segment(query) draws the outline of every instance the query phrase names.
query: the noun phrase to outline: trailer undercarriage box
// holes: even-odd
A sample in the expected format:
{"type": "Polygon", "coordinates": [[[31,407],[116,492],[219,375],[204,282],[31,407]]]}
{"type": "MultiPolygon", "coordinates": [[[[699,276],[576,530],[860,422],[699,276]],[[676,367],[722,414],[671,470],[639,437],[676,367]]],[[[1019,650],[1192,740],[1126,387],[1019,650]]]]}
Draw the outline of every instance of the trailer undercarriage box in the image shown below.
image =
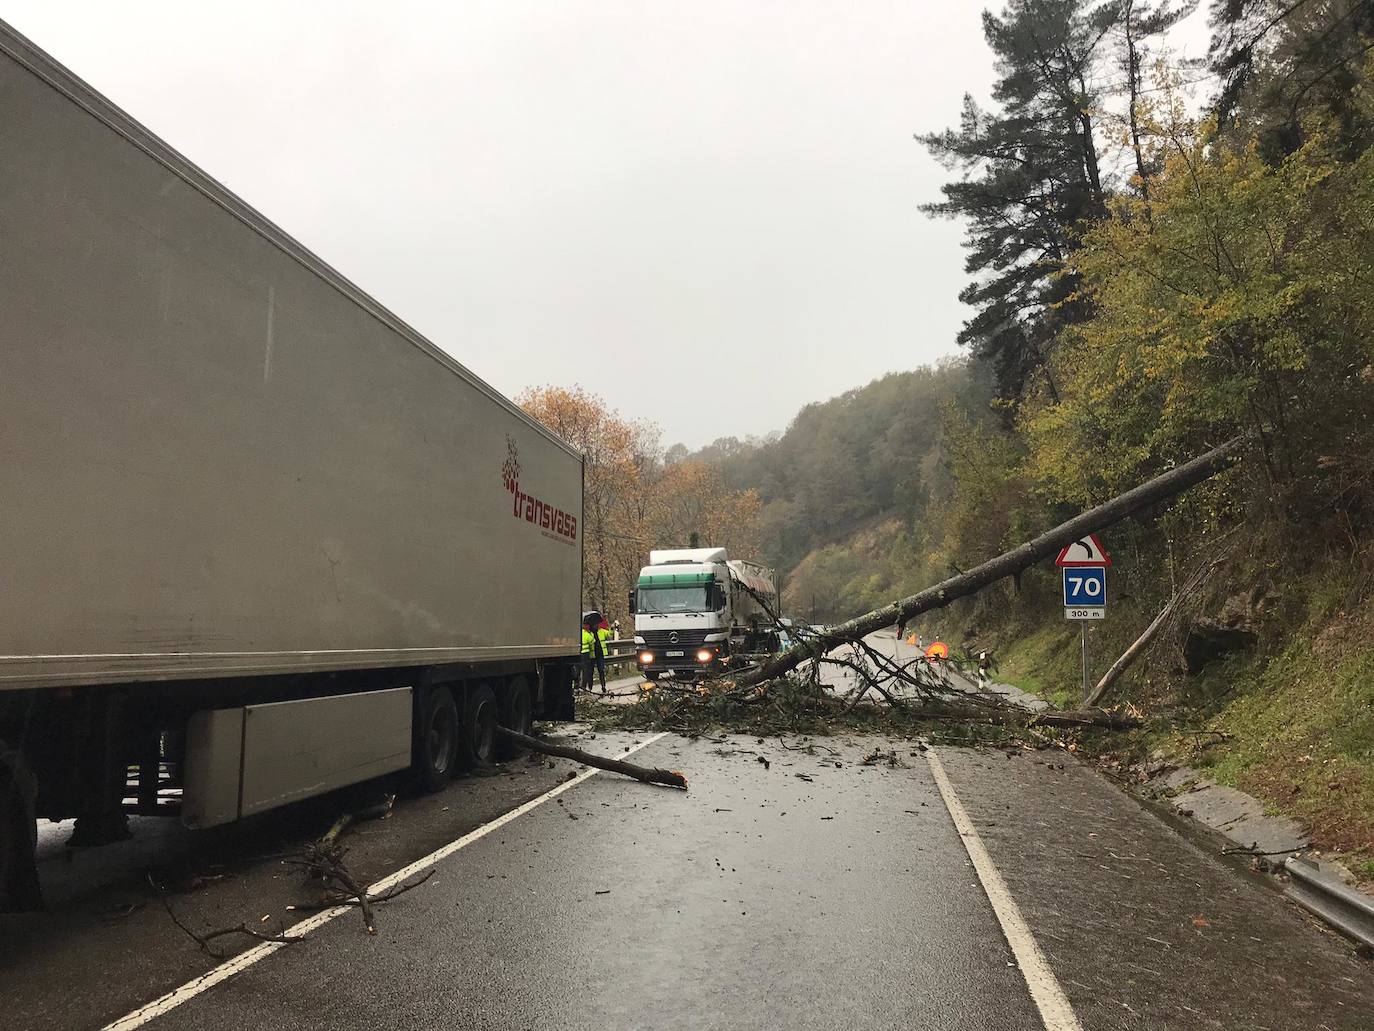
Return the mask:
{"type": "Polygon", "coordinates": [[[406,688],[197,712],[189,722],[182,820],[190,828],[214,826],[405,768],[411,765],[412,689],[406,688]]]}

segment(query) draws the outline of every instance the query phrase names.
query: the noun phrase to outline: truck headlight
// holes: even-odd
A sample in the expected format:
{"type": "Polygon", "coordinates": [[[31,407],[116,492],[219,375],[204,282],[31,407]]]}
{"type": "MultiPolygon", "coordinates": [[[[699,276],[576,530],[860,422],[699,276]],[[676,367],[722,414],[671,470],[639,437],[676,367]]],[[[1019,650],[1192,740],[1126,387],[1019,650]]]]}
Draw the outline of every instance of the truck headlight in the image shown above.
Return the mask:
{"type": "Polygon", "coordinates": [[[652,652],[644,651],[639,654],[638,658],[640,665],[648,665],[653,662],[654,656],[652,652]]]}
{"type": "Polygon", "coordinates": [[[701,649],[695,654],[699,663],[709,663],[715,657],[715,653],[711,650],[707,649],[701,649]]]}

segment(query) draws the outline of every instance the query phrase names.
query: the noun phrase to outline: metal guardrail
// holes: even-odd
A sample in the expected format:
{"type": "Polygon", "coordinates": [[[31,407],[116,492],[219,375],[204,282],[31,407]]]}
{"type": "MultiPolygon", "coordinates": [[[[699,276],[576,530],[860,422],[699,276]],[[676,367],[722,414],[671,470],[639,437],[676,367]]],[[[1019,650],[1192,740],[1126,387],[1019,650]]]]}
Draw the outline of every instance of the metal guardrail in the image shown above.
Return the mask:
{"type": "Polygon", "coordinates": [[[1284,864],[1291,879],[1285,894],[1338,930],[1374,949],[1374,898],[1350,887],[1335,878],[1320,871],[1314,863],[1297,857],[1289,857],[1284,864]]]}
{"type": "Polygon", "coordinates": [[[608,651],[606,657],[607,664],[635,660],[638,650],[632,638],[630,639],[614,639],[607,642],[608,651]]]}

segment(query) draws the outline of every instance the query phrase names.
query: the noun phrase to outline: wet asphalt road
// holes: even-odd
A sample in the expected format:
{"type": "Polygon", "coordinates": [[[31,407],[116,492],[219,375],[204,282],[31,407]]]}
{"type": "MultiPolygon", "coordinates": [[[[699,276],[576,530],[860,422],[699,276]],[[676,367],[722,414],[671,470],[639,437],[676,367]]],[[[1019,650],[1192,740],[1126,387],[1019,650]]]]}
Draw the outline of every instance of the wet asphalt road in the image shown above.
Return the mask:
{"type": "MultiPolygon", "coordinates": [[[[151,1029],[332,1028],[1037,1028],[1046,1026],[921,749],[909,742],[827,739],[812,754],[753,739],[687,740],[669,735],[636,752],[634,761],[686,770],[692,783],[686,794],[599,774],[570,786],[439,862],[432,879],[379,911],[379,935],[369,938],[351,912],[150,1021],[151,1029]],[[864,766],[861,758],[880,744],[893,760],[864,766]]],[[[991,861],[1083,1029],[1362,1029],[1374,1026],[1374,969],[1252,875],[1226,864],[1063,752],[939,750],[940,762],[991,861]]],[[[97,1028],[216,966],[171,925],[157,900],[116,875],[113,861],[100,869],[112,880],[60,904],[54,917],[7,918],[0,954],[0,989],[9,1028],[97,1028]],[[104,908],[121,901],[140,905],[125,917],[104,908]]],[[[335,799],[207,843],[169,832],[160,876],[175,882],[172,900],[182,918],[201,928],[282,916],[301,888],[290,871],[253,853],[317,834],[340,803],[335,799]]],[[[573,765],[520,762],[495,777],[463,779],[435,797],[403,800],[394,817],[351,832],[352,865],[373,880],[559,784],[573,765]]],[[[615,754],[645,737],[602,735],[577,743],[615,754]]],[[[133,853],[128,873],[139,870],[147,857],[133,853]]]]}
{"type": "MultiPolygon", "coordinates": [[[[1374,1029],[1374,967],[1281,898],[1268,881],[1217,857],[1218,845],[1164,820],[1065,753],[936,748],[880,739],[825,739],[809,747],[740,737],[689,740],[666,734],[635,753],[632,761],[684,770],[692,783],[686,794],[598,774],[567,784],[577,764],[531,756],[427,797],[403,797],[390,818],[351,830],[349,866],[368,884],[481,827],[497,827],[438,862],[430,879],[378,913],[379,935],[369,938],[353,911],[140,1024],[153,1029],[233,1029],[288,1024],[301,1028],[771,1028],[1374,1029]],[[1071,1013],[1039,1009],[1028,985],[1047,977],[1071,1013]],[[1007,904],[1023,923],[1030,945],[1007,926],[1007,904]],[[973,848],[962,837],[951,809],[963,809],[973,848]],[[931,766],[943,769],[951,799],[941,795],[931,766]],[[969,862],[981,844],[985,866],[969,862]],[[864,764],[875,748],[889,758],[864,764]]],[[[0,997],[8,1028],[100,1028],[218,967],[174,926],[148,875],[183,922],[202,931],[242,923],[273,932],[303,917],[287,905],[308,897],[295,870],[282,862],[344,811],[373,800],[388,784],[371,784],[215,832],[192,834],[167,821],[138,820],[135,840],[105,849],[66,852],[63,828],[47,827],[39,853],[51,914],[0,919],[0,997]]],[[[573,743],[609,755],[644,745],[650,735],[595,734],[575,729],[573,743]]],[[[879,635],[871,643],[904,662],[917,650],[879,635]]],[[[219,942],[226,954],[244,954],[254,943],[237,935],[219,942]]],[[[851,686],[838,669],[826,679],[841,693],[851,686]]],[[[639,691],[633,678],[610,685],[630,697],[639,691]]]]}
{"type": "MultiPolygon", "coordinates": [[[[49,912],[0,917],[0,1028],[40,1031],[99,1028],[215,966],[173,923],[148,878],[165,889],[165,897],[183,923],[200,931],[246,923],[273,933],[301,918],[285,907],[308,896],[297,871],[273,856],[291,855],[325,831],[339,814],[374,802],[395,785],[382,781],[291,806],[236,825],[193,834],[171,820],[133,819],[134,838],[98,849],[67,850],[62,845],[71,827],[40,824],[40,872],[49,912]]],[[[572,762],[542,759],[516,760],[484,776],[461,777],[433,796],[403,795],[390,818],[358,825],[348,833],[349,869],[368,884],[556,786],[579,767],[572,762]]],[[[614,752],[645,738],[622,735],[577,740],[586,747],[614,752]]],[[[252,943],[238,935],[215,943],[221,952],[242,951],[252,943]]]]}
{"type": "Polygon", "coordinates": [[[370,940],[344,921],[167,1016],[160,1028],[239,1028],[283,1021],[299,1029],[398,1027],[547,1028],[871,1027],[1034,1028],[1040,1025],[980,889],[961,861],[962,846],[922,765],[895,769],[858,766],[860,746],[843,748],[838,759],[796,755],[746,742],[706,743],[665,740],[637,754],[644,762],[690,770],[691,791],[633,789],[600,775],[461,852],[416,893],[422,900],[387,912],[383,934],[370,940]],[[772,756],[767,771],[757,760],[759,750],[772,756]]]}

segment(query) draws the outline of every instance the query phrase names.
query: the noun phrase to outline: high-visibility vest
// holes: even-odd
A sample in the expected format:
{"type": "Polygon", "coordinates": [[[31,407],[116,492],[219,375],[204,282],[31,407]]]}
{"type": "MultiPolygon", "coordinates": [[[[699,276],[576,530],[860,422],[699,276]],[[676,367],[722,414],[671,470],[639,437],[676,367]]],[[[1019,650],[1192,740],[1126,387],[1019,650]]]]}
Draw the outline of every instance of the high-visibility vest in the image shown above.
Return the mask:
{"type": "Polygon", "coordinates": [[[595,639],[593,633],[584,627],[581,634],[581,652],[585,655],[591,655],[593,652],[593,643],[595,639]]]}

